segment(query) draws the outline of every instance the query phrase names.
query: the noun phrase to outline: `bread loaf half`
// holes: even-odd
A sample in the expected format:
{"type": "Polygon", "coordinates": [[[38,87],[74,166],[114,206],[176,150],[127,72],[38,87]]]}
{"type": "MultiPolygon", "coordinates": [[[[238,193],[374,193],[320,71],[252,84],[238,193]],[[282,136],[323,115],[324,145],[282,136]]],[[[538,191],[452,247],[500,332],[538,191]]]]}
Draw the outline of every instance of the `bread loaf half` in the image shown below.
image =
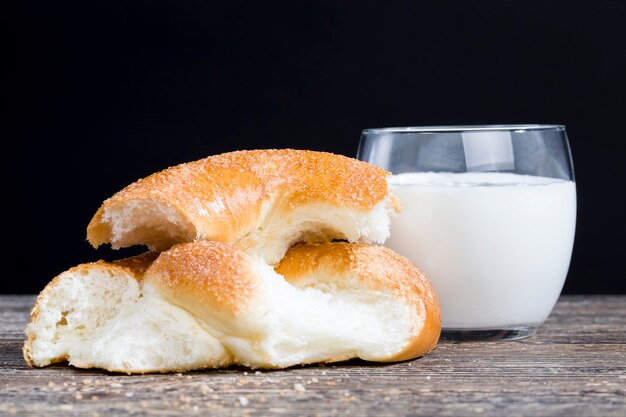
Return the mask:
{"type": "Polygon", "coordinates": [[[241,364],[253,368],[283,368],[298,364],[339,361],[354,358],[376,361],[391,361],[415,358],[430,351],[436,345],[440,329],[439,306],[428,280],[412,263],[385,248],[361,244],[335,243],[299,245],[291,249],[275,270],[258,257],[221,242],[199,241],[174,246],[158,255],[150,254],[117,263],[97,262],[78,266],[59,275],[42,291],[33,309],[23,354],[31,366],[42,366],[66,360],[72,365],[83,368],[93,367],[131,373],[181,371],[241,364]]]}
{"type": "Polygon", "coordinates": [[[397,201],[387,188],[387,172],[370,164],[336,154],[303,150],[281,149],[230,152],[175,166],[137,181],[106,200],[94,215],[87,229],[87,238],[94,247],[107,243],[116,248],[144,244],[152,250],[164,250],[174,244],[203,239],[232,243],[249,253],[257,254],[270,264],[276,264],[295,242],[322,242],[340,239],[349,241],[382,243],[389,235],[390,216],[399,208],[397,201]]]}

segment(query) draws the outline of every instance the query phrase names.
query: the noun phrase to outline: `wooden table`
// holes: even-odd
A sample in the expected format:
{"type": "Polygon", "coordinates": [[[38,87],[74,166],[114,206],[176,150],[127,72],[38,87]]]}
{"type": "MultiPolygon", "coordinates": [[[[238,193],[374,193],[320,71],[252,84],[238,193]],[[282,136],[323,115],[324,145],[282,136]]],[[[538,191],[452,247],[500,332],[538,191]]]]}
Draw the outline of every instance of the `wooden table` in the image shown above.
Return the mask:
{"type": "Polygon", "coordinates": [[[520,341],[452,344],[442,341],[434,352],[422,358],[402,363],[379,365],[358,361],[333,365],[300,367],[279,371],[253,371],[241,368],[174,374],[141,375],[131,376],[91,370],[80,370],[61,365],[40,369],[30,369],[22,359],[21,348],[29,309],[35,299],[31,296],[0,296],[0,415],[41,416],[73,415],[83,416],[140,415],[153,416],[208,415],[258,416],[279,415],[296,416],[313,415],[387,416],[406,415],[450,416],[469,415],[496,416],[626,416],[626,296],[563,296],[549,319],[535,336],[520,341]]]}

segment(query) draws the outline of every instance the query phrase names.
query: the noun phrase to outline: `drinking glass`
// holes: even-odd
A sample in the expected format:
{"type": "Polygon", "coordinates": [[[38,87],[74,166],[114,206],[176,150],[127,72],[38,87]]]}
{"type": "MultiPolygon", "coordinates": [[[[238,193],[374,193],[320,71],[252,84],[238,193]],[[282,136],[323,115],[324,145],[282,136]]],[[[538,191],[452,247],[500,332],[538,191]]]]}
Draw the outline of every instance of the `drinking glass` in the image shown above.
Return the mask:
{"type": "Polygon", "coordinates": [[[517,339],[531,336],[550,314],[562,290],[569,267],[575,233],[576,215],[576,190],[572,160],[565,125],[497,125],[381,128],[363,130],[356,157],[390,171],[389,186],[403,207],[391,225],[391,234],[385,245],[414,262],[429,278],[438,296],[442,311],[442,339],[456,341],[517,339]]]}

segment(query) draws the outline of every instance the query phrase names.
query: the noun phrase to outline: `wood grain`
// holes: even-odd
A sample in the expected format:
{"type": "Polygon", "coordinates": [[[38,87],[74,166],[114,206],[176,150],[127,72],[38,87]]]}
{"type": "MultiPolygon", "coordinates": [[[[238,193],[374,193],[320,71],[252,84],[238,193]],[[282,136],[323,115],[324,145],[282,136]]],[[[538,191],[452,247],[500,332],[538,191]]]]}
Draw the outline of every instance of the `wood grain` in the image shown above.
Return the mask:
{"type": "Polygon", "coordinates": [[[470,415],[493,416],[626,416],[626,296],[564,296],[536,335],[520,341],[452,344],[441,342],[435,351],[421,359],[395,364],[379,365],[358,361],[332,365],[299,367],[286,370],[257,372],[241,368],[174,374],[132,376],[89,370],[80,370],[61,365],[40,369],[28,368],[22,357],[23,332],[34,296],[0,296],[0,415],[41,416],[102,416],[123,415],[156,416],[205,415],[230,416],[328,416],[339,415],[362,416],[451,416],[470,415]]]}

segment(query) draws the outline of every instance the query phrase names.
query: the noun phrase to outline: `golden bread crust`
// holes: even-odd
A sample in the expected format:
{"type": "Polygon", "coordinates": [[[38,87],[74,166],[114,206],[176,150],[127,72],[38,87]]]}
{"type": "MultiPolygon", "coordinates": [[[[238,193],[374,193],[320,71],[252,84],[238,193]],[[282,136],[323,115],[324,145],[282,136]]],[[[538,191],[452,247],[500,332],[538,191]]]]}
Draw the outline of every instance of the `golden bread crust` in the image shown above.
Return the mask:
{"type": "Polygon", "coordinates": [[[250,270],[248,258],[244,252],[232,246],[219,242],[201,240],[193,242],[175,245],[166,251],[162,252],[146,272],[146,280],[166,290],[176,299],[190,299],[199,304],[209,304],[214,307],[225,310],[236,316],[239,312],[254,295],[257,283],[254,275],[250,270]]]}
{"type": "Polygon", "coordinates": [[[280,192],[285,194],[282,203],[291,208],[305,203],[322,201],[339,206],[352,208],[364,211],[371,209],[387,195],[387,172],[381,168],[352,158],[325,152],[288,149],[238,151],[212,156],[206,159],[207,163],[230,168],[239,168],[253,173],[267,187],[268,193],[280,192]]]}

